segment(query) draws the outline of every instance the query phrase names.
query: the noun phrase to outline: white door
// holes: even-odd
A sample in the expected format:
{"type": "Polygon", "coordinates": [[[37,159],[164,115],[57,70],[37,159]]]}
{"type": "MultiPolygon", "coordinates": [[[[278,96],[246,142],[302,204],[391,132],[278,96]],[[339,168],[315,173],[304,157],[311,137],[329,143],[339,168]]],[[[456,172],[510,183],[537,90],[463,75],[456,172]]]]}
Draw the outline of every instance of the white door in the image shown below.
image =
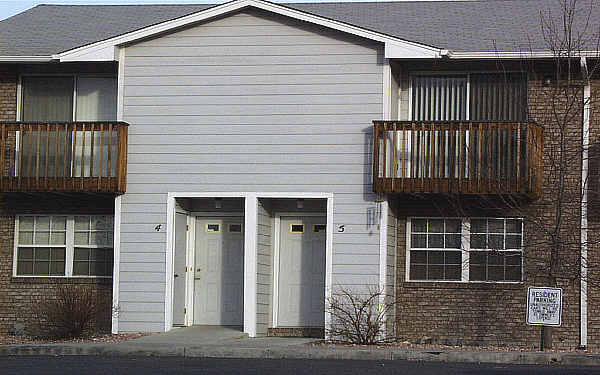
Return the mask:
{"type": "Polygon", "coordinates": [[[277,323],[279,327],[324,327],[326,236],[326,217],[281,217],[280,224],[280,231],[278,297],[278,304],[277,323]]]}
{"type": "Polygon", "coordinates": [[[243,326],[243,270],[244,258],[243,243],[244,237],[243,233],[242,218],[233,217],[225,218],[196,218],[195,242],[194,299],[194,324],[239,326],[243,326]]]}
{"type": "Polygon", "coordinates": [[[176,213],[175,218],[175,241],[174,264],[174,286],[173,309],[173,325],[185,325],[185,305],[186,283],[186,269],[187,265],[186,261],[187,247],[187,214],[176,213]]]}

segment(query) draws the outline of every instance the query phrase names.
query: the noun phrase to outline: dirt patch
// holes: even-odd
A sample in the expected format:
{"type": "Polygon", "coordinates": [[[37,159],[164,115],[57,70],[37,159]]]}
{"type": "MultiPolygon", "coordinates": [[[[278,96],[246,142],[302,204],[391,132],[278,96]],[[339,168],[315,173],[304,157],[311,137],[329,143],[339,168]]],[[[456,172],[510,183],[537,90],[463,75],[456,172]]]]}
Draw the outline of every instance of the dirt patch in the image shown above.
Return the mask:
{"type": "Polygon", "coordinates": [[[0,345],[20,345],[25,344],[30,345],[45,344],[68,343],[86,343],[90,342],[113,343],[130,340],[150,335],[149,333],[129,333],[125,334],[104,334],[78,338],[57,340],[43,339],[36,338],[25,336],[0,335],[0,345]]]}

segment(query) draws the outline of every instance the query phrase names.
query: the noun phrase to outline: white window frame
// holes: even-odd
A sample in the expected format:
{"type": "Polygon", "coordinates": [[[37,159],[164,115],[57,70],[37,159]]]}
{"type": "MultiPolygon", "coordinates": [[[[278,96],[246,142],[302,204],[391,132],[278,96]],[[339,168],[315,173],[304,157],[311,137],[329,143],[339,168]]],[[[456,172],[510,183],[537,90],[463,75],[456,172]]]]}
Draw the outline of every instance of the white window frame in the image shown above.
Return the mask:
{"type": "MultiPolygon", "coordinates": [[[[106,278],[104,279],[113,278],[113,276],[81,275],[73,275],[73,271],[74,251],[75,247],[88,248],[107,248],[112,247],[114,253],[114,243],[106,246],[85,245],[75,246],[74,242],[75,228],[74,222],[76,216],[98,217],[113,216],[111,215],[87,215],[83,214],[79,215],[63,215],[65,214],[54,215],[50,214],[46,215],[33,214],[27,215],[17,215],[15,218],[14,239],[13,258],[13,269],[12,276],[16,278],[106,278]],[[65,245],[19,245],[19,221],[20,217],[66,217],[66,232],[65,245]],[[40,248],[46,247],[50,248],[65,247],[65,275],[18,275],[17,271],[18,251],[19,247],[40,248]]],[[[113,219],[113,229],[114,227],[114,217],[113,219]]]]}
{"type": "MultiPolygon", "coordinates": [[[[420,216],[406,218],[406,243],[405,252],[406,256],[405,267],[405,282],[416,283],[467,283],[506,284],[520,284],[524,283],[524,239],[525,235],[524,230],[524,222],[523,218],[519,217],[449,217],[420,216]],[[521,220],[521,280],[517,281],[494,281],[478,280],[473,281],[469,280],[470,254],[471,249],[470,244],[470,227],[472,219],[497,219],[506,220],[508,219],[521,220]],[[460,219],[462,224],[461,242],[462,266],[461,280],[414,280],[410,279],[410,254],[412,247],[411,243],[412,233],[412,219],[460,219]]],[[[473,251],[493,251],[484,249],[476,249],[473,251]]],[[[511,249],[507,250],[500,250],[515,252],[520,250],[511,249]]],[[[504,236],[506,237],[506,228],[504,236]]],[[[438,249],[444,251],[447,249],[438,249]]],[[[452,251],[452,249],[447,250],[452,251]]]]}

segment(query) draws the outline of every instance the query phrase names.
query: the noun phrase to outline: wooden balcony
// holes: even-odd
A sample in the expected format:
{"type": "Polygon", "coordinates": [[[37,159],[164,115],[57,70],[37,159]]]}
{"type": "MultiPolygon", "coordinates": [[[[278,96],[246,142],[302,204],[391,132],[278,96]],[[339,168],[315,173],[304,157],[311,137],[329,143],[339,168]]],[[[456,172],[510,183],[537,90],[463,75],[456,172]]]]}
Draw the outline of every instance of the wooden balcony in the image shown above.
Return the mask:
{"type": "Polygon", "coordinates": [[[483,122],[418,122],[374,121],[373,189],[377,193],[492,195],[508,195],[536,199],[541,194],[543,136],[541,127],[533,123],[483,122]]]}
{"type": "Polygon", "coordinates": [[[3,122],[0,126],[0,164],[3,168],[0,174],[0,192],[43,192],[72,193],[76,192],[95,193],[124,194],[126,188],[127,144],[128,124],[121,122],[53,122],[49,123],[3,122]]]}

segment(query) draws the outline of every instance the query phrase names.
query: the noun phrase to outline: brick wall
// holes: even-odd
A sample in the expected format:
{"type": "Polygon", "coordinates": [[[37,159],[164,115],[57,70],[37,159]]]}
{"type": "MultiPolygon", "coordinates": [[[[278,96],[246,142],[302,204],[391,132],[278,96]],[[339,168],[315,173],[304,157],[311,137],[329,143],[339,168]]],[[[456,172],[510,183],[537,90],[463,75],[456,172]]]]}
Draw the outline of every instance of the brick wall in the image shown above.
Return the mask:
{"type": "Polygon", "coordinates": [[[17,102],[16,98],[17,92],[17,80],[16,67],[9,65],[0,65],[0,121],[16,121],[16,110],[17,102]]]}
{"type": "Polygon", "coordinates": [[[0,215],[0,333],[12,333],[16,324],[24,324],[26,331],[31,331],[34,327],[36,320],[32,307],[39,301],[42,296],[51,296],[55,293],[57,285],[69,284],[76,288],[87,288],[92,290],[101,306],[101,312],[94,322],[95,328],[100,331],[109,331],[111,326],[112,279],[108,278],[43,278],[39,277],[17,278],[13,277],[14,231],[15,214],[114,214],[114,198],[109,196],[102,196],[56,195],[45,194],[34,196],[11,195],[5,197],[0,203],[1,210],[0,215]]]}
{"type": "MultiPolygon", "coordinates": [[[[542,229],[539,225],[526,224],[524,233],[525,249],[524,268],[525,274],[523,283],[504,283],[406,282],[406,218],[412,216],[524,216],[552,220],[554,213],[552,209],[557,187],[552,181],[556,181],[558,168],[550,166],[560,144],[558,132],[547,124],[552,124],[548,98],[549,88],[543,87],[542,79],[548,72],[530,73],[529,102],[529,118],[544,126],[544,177],[543,195],[538,201],[524,204],[517,209],[487,199],[462,200],[459,208],[454,198],[442,197],[431,198],[407,197],[396,197],[392,205],[398,219],[397,286],[397,333],[401,341],[419,342],[425,338],[434,342],[456,345],[514,345],[524,347],[538,347],[540,338],[540,328],[526,325],[526,311],[527,287],[549,285],[541,268],[548,260],[548,239],[540,233],[542,229]]],[[[564,274],[573,276],[558,283],[564,290],[562,326],[553,330],[554,343],[556,348],[576,348],[579,344],[580,285],[577,272],[579,268],[580,199],[581,159],[576,152],[574,157],[569,160],[566,181],[564,213],[565,223],[561,234],[568,244],[562,249],[564,274]]],[[[590,288],[589,311],[590,323],[588,347],[600,348],[600,320],[599,316],[600,297],[595,286],[590,288]]],[[[591,214],[590,219],[590,270],[600,282],[600,272],[591,269],[593,263],[600,265],[600,222],[591,214]]],[[[570,121],[566,134],[569,144],[581,144],[581,117],[577,116],[570,121]]],[[[592,116],[592,144],[600,141],[600,124],[597,116],[592,116]]],[[[594,90],[600,98],[600,81],[594,81],[594,90]]],[[[592,113],[599,106],[594,102],[592,113]]]]}
{"type": "MultiPolygon", "coordinates": [[[[69,284],[76,288],[88,288],[93,290],[99,301],[104,305],[103,312],[95,321],[96,328],[103,331],[110,330],[111,319],[112,279],[90,278],[12,278],[14,245],[14,230],[15,214],[114,214],[114,200],[112,196],[42,194],[36,195],[11,194],[0,196],[0,333],[12,332],[16,324],[24,324],[26,329],[32,327],[32,323],[35,319],[32,308],[43,296],[54,295],[57,285],[69,284]]],[[[71,72],[76,71],[115,72],[116,68],[115,64],[87,64],[73,65],[36,65],[20,67],[9,65],[0,65],[0,121],[16,121],[18,71],[38,73],[47,72],[71,72]]]]}

